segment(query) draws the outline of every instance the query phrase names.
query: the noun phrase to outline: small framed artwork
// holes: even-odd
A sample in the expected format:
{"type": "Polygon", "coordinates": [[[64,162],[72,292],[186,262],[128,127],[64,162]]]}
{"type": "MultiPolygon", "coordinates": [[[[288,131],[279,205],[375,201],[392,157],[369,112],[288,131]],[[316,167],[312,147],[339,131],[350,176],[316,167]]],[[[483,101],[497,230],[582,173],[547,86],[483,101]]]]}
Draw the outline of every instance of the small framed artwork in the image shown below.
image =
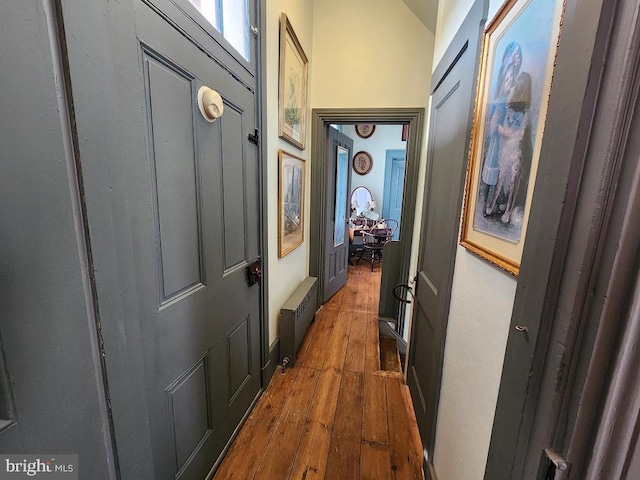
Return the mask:
{"type": "Polygon", "coordinates": [[[302,243],[304,239],[304,209],[305,187],[305,160],[281,149],[278,153],[279,163],[278,208],[278,239],[279,248],[278,253],[280,258],[284,257],[302,243]]]}
{"type": "Polygon", "coordinates": [[[279,76],[279,137],[304,151],[305,143],[307,116],[308,61],[308,60],[296,35],[285,13],[282,12],[280,26],[280,53],[279,76]]]}
{"type": "Polygon", "coordinates": [[[365,139],[371,137],[375,131],[376,126],[373,124],[357,124],[355,127],[356,134],[360,137],[365,139]]]}
{"type": "Polygon", "coordinates": [[[401,141],[407,141],[408,136],[409,126],[408,124],[403,124],[402,127],[401,137],[401,141]]]}
{"type": "Polygon", "coordinates": [[[542,142],[563,10],[563,0],[508,0],[484,32],[466,184],[460,244],[469,250],[514,275],[518,276],[542,142]]]}
{"type": "Polygon", "coordinates": [[[373,162],[371,156],[368,152],[364,151],[359,151],[354,155],[352,163],[353,163],[353,168],[356,173],[360,175],[366,175],[371,171],[373,162]]]}

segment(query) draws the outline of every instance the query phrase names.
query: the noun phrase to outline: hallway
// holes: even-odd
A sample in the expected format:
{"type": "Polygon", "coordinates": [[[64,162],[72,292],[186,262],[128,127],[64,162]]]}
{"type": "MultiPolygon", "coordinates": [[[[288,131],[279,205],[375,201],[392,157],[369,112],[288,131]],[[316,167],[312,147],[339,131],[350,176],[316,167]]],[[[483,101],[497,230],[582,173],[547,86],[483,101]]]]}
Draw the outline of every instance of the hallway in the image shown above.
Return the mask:
{"type": "Polygon", "coordinates": [[[350,267],[347,284],[318,312],[300,348],[297,364],[284,373],[279,369],[239,433],[216,474],[215,479],[263,479],[267,480],[302,479],[354,480],[363,479],[422,479],[422,449],[409,392],[400,372],[380,371],[380,356],[376,315],[380,282],[380,266],[372,273],[368,264],[350,267]]]}

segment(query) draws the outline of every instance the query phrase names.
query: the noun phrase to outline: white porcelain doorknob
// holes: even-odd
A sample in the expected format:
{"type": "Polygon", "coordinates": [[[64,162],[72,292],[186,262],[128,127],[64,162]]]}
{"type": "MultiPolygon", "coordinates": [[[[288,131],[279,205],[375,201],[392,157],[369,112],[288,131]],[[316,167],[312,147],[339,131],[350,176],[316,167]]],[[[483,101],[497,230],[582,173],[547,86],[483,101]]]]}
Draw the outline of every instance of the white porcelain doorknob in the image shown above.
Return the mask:
{"type": "Polygon", "coordinates": [[[198,107],[204,119],[211,123],[221,117],[224,111],[224,104],[222,98],[218,92],[206,86],[201,86],[198,91],[198,107]]]}

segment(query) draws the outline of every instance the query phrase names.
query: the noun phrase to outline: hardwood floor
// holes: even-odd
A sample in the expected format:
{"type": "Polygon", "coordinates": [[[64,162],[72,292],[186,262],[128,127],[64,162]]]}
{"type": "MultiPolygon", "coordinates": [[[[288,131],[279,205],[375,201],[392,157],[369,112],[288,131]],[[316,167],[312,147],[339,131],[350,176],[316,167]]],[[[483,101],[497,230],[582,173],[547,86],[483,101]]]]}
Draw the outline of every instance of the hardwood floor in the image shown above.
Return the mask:
{"type": "Polygon", "coordinates": [[[232,479],[299,480],[323,479],[334,480],[422,479],[422,449],[410,396],[401,373],[380,370],[377,310],[380,281],[380,267],[370,272],[370,265],[350,267],[347,284],[318,312],[300,348],[296,365],[284,373],[279,369],[248,418],[215,475],[214,480],[232,479]]]}

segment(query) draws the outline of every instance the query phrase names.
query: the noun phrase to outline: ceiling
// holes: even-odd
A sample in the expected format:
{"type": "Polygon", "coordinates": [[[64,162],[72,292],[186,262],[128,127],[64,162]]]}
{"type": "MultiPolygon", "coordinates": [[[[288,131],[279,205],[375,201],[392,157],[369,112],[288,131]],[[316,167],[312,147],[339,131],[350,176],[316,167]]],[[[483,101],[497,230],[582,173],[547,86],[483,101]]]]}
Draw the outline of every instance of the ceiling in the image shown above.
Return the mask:
{"type": "Polygon", "coordinates": [[[437,14],[438,4],[438,0],[402,0],[423,24],[435,35],[437,14]]]}

